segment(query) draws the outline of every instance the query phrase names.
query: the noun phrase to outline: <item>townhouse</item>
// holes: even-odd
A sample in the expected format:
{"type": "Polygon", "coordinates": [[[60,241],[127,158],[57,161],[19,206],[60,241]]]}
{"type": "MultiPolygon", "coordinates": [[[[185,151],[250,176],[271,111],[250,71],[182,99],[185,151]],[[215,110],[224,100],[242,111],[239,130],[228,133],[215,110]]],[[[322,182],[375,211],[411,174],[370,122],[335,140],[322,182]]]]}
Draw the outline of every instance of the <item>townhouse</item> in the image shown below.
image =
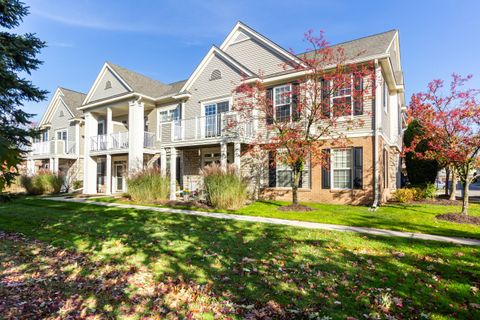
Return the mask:
{"type": "MultiPolygon", "coordinates": [[[[288,92],[299,75],[289,64],[300,61],[298,57],[239,21],[219,46],[212,46],[188,79],[172,83],[163,83],[109,62],[105,63],[82,102],[67,101],[67,90],[59,88],[39,126],[48,132],[37,145],[53,143],[55,153],[59,150],[54,141],[69,141],[70,133],[75,140],[76,158],[83,161],[83,192],[87,194],[109,194],[126,192],[126,176],[146,167],[159,166],[161,173],[169,176],[172,190],[196,190],[202,187],[200,169],[212,162],[235,164],[246,177],[255,176],[255,182],[264,195],[277,198],[289,197],[290,171],[277,162],[266,153],[263,161],[253,161],[248,147],[261,130],[266,130],[265,124],[258,121],[240,122],[233,128],[226,128],[229,118],[237,119],[240,115],[232,110],[235,97],[232,93],[236,85],[246,78],[259,79],[273,92],[288,92]],[[62,109],[69,114],[68,135],[64,138],[57,117],[62,109]]],[[[399,36],[397,29],[339,44],[348,56],[355,57],[355,63],[371,62],[375,69],[375,85],[368,93],[361,111],[351,115],[362,120],[362,127],[346,133],[349,138],[348,147],[327,149],[332,160],[329,168],[305,166],[299,200],[360,204],[376,204],[387,199],[392,191],[400,185],[400,157],[403,117],[405,109],[403,75],[401,66],[399,36]]],[[[39,148],[35,144],[29,159],[40,160],[54,170],[59,170],[67,153],[53,157],[51,148],[41,158],[34,152],[39,148]]],[[[287,117],[291,116],[291,101],[281,99],[279,94],[274,94],[273,104],[287,117]]],[[[171,199],[176,199],[176,192],[172,192],[171,199]]],[[[71,143],[62,143],[71,147],[71,143]]]]}

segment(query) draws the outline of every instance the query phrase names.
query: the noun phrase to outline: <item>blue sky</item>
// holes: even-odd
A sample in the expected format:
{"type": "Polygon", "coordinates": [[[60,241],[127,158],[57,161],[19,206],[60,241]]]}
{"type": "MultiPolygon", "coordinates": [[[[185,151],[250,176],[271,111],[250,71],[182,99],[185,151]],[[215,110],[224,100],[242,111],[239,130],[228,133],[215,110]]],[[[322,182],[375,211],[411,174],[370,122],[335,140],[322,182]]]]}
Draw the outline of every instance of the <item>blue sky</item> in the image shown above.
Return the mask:
{"type": "MultiPolygon", "coordinates": [[[[432,78],[448,78],[452,72],[475,75],[471,86],[480,88],[480,43],[478,33],[480,29],[480,1],[388,1],[322,1],[291,0],[287,1],[160,1],[138,0],[133,1],[95,0],[26,0],[31,12],[17,32],[35,32],[47,45],[40,57],[45,63],[31,77],[35,84],[53,93],[58,85],[86,93],[93,82],[103,63],[107,60],[164,82],[172,82],[188,78],[212,44],[219,44],[239,19],[287,49],[302,52],[306,47],[302,36],[307,29],[323,30],[332,44],[393,29],[400,29],[401,58],[405,76],[407,103],[412,92],[423,90],[432,78]]],[[[37,114],[35,120],[39,119],[49,101],[45,101],[41,103],[26,103],[25,110],[37,114]]]]}

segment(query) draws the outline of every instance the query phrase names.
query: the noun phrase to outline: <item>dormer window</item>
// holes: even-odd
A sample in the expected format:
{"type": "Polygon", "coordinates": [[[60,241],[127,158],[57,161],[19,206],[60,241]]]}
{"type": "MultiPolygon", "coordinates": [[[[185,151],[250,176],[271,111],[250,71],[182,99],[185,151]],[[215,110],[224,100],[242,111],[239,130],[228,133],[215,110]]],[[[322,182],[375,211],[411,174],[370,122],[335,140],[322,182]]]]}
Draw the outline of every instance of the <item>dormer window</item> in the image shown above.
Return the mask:
{"type": "Polygon", "coordinates": [[[213,70],[211,74],[210,81],[217,80],[221,79],[222,77],[221,71],[217,69],[216,69],[214,70],[213,70]]]}
{"type": "Polygon", "coordinates": [[[111,81],[106,81],[105,86],[105,90],[112,88],[112,86],[111,81]]]}

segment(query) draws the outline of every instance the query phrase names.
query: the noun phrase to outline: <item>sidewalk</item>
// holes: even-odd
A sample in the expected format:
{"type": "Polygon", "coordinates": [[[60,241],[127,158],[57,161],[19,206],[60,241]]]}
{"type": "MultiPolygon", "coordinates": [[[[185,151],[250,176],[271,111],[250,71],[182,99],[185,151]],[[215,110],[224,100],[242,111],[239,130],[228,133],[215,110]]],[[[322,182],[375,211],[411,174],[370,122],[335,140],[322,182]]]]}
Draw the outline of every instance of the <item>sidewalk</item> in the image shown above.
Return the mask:
{"type": "Polygon", "coordinates": [[[112,203],[92,201],[87,199],[56,197],[43,198],[46,199],[56,201],[84,203],[108,207],[153,211],[165,213],[172,213],[206,217],[210,218],[223,219],[252,222],[257,223],[266,223],[278,225],[285,225],[295,227],[343,232],[353,232],[372,235],[391,236],[415,239],[435,241],[452,243],[462,245],[467,245],[480,246],[480,240],[465,238],[451,237],[427,234],[397,231],[382,229],[339,225],[280,219],[276,218],[270,218],[251,216],[199,211],[169,208],[152,207],[139,205],[112,203]]]}

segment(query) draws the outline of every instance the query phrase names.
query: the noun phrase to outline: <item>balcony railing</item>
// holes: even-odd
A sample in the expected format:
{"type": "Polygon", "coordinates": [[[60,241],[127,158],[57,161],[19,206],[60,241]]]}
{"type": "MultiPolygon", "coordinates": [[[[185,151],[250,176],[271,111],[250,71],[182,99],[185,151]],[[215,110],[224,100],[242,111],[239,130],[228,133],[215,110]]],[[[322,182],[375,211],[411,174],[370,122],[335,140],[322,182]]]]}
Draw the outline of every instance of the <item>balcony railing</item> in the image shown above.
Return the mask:
{"type": "Polygon", "coordinates": [[[196,140],[215,139],[221,137],[253,137],[255,133],[254,126],[252,121],[241,121],[237,113],[230,112],[185,119],[177,120],[161,123],[159,130],[159,138],[161,142],[187,141],[192,140],[196,140]]]}
{"type": "Polygon", "coordinates": [[[76,153],[76,144],[74,141],[58,140],[51,140],[47,141],[32,143],[31,149],[31,153],[34,155],[71,155],[76,153]]]}
{"type": "MultiPolygon", "coordinates": [[[[118,132],[116,133],[99,135],[90,137],[90,151],[93,152],[103,151],[110,150],[124,150],[129,148],[129,131],[125,132],[118,132]]],[[[144,132],[144,147],[149,148],[154,147],[155,143],[155,134],[148,132],[144,132]]]]}

